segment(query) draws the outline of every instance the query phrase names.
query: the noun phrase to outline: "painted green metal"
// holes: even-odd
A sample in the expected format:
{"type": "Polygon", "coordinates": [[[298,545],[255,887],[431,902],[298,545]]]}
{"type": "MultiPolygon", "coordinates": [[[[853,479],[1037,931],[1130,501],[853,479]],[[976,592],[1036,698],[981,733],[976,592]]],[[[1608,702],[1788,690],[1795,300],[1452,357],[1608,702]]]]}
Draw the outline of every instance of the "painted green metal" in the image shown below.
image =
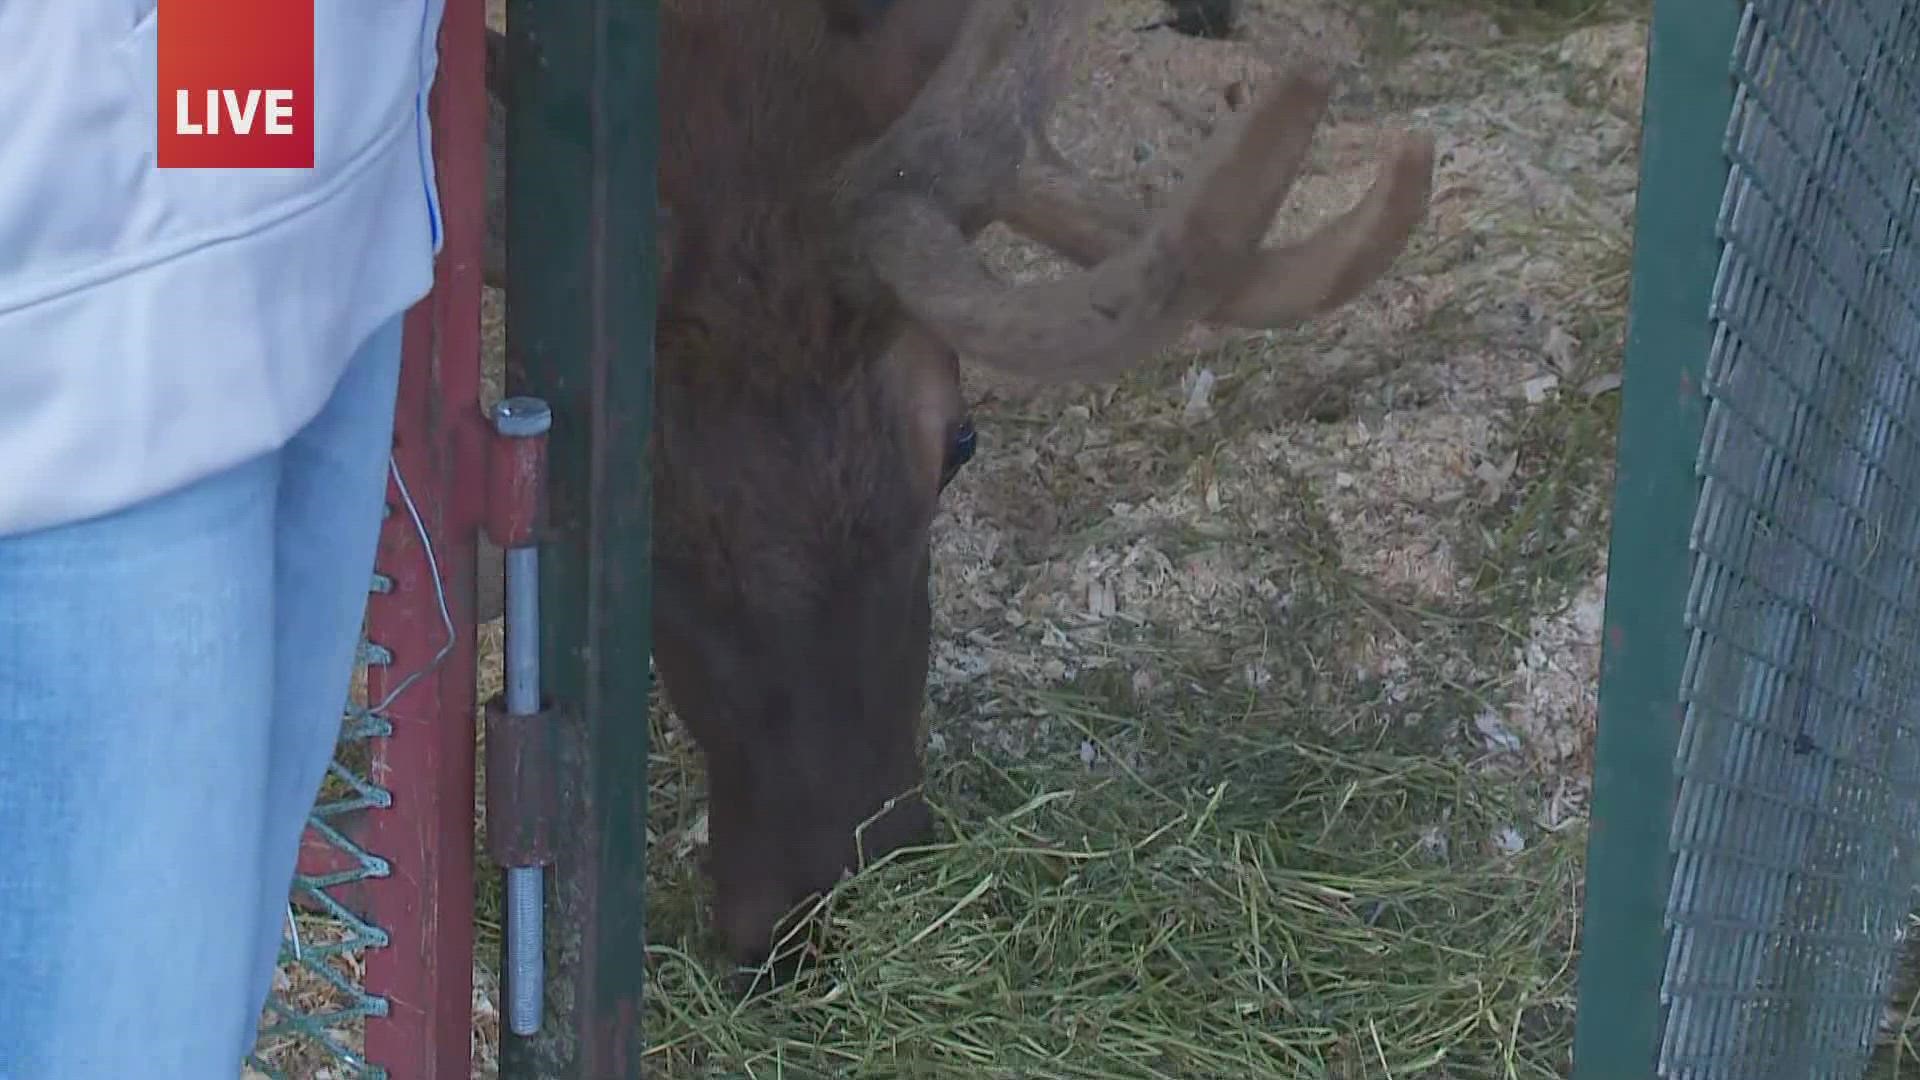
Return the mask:
{"type": "Polygon", "coordinates": [[[542,682],[561,720],[555,732],[563,793],[547,919],[548,987],[544,1029],[527,1040],[503,1033],[503,1076],[616,1080],[642,1076],[641,1000],[645,968],[645,873],[651,582],[650,481],[654,314],[656,299],[657,0],[509,0],[507,57],[512,74],[507,129],[508,392],[544,397],[555,413],[549,440],[549,505],[541,542],[542,682]]]}
{"type": "Polygon", "coordinates": [[[1576,1079],[1657,1076],[1707,1080],[1852,1080],[1868,1066],[1920,872],[1920,343],[1920,0],[1657,0],[1651,45],[1633,303],[1627,351],[1575,1056],[1576,1079]]]}
{"type": "Polygon", "coordinates": [[[1691,566],[1689,536],[1698,480],[1693,468],[1707,407],[1701,391],[1713,330],[1708,315],[1721,244],[1714,227],[1729,168],[1721,147],[1734,88],[1728,61],[1741,11],[1736,0],[1655,0],[1649,44],[1630,312],[1625,356],[1601,677],[1575,1051],[1575,1080],[1615,1080],[1652,1075],[1660,1027],[1660,988],[1667,944],[1663,928],[1669,866],[1668,834],[1676,790],[1673,763],[1680,731],[1680,682],[1689,639],[1683,615],[1691,566]]]}

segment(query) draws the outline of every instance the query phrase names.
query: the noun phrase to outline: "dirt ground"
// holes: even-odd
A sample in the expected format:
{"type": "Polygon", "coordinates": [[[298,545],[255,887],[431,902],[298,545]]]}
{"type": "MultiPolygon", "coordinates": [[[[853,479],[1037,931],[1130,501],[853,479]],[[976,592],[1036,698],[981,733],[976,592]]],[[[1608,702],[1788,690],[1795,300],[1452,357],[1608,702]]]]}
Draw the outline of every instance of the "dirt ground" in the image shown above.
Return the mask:
{"type": "MultiPolygon", "coordinates": [[[[1505,681],[1508,694],[1460,731],[1555,764],[1579,787],[1592,726],[1608,441],[1596,439],[1582,476],[1536,474],[1560,432],[1533,421],[1595,407],[1616,373],[1635,173],[1641,24],[1628,20],[1553,39],[1508,36],[1485,8],[1398,14],[1376,4],[1260,4],[1248,13],[1247,41],[1219,44],[1130,30],[1155,15],[1156,3],[1115,3],[1101,21],[1085,78],[1054,124],[1060,148],[1101,177],[1163,195],[1235,87],[1258,87],[1293,50],[1336,59],[1343,81],[1310,170],[1276,228],[1276,238],[1344,209],[1363,192],[1387,131],[1421,126],[1438,136],[1441,159],[1431,220],[1394,272],[1353,305],[1300,332],[1264,335],[1196,331],[1186,349],[1116,386],[1040,393],[969,372],[985,450],[953,493],[935,535],[939,621],[935,697],[1071,680],[1089,670],[1119,665],[1145,701],[1178,688],[1128,647],[1145,639],[1238,661],[1249,684],[1262,685],[1285,660],[1244,654],[1244,633],[1284,609],[1302,574],[1302,546],[1326,541],[1324,570],[1400,609],[1464,613],[1485,603],[1482,573],[1535,574],[1527,565],[1489,565],[1489,531],[1509,529],[1536,484],[1562,504],[1547,538],[1513,537],[1556,548],[1584,547],[1537,607],[1493,611],[1516,631],[1506,656],[1476,654],[1460,681],[1505,681]]],[[[1385,632],[1385,624],[1342,643],[1337,671],[1391,685],[1422,665],[1432,636],[1385,632]]],[[[1062,268],[1025,245],[995,235],[1002,265],[1014,276],[1062,268]]]]}
{"type": "MultiPolygon", "coordinates": [[[[1340,87],[1307,172],[1276,228],[1276,239],[1343,209],[1363,192],[1387,132],[1416,126],[1435,133],[1441,152],[1432,216],[1394,271],[1347,308],[1297,331],[1263,334],[1197,330],[1181,348],[1114,385],[1039,391],[969,369],[966,379],[982,450],[951,488],[935,531],[931,754],[1083,755],[1088,747],[1052,721],[1043,699],[1053,689],[1093,690],[1142,713],[1168,709],[1202,683],[1285,705],[1332,732],[1369,734],[1525,778],[1543,793],[1535,827],[1554,831],[1582,820],[1590,765],[1618,365],[1623,332],[1645,25],[1637,8],[1606,5],[1560,21],[1481,0],[1400,4],[1382,0],[1253,0],[1240,38],[1217,43],[1137,28],[1161,14],[1159,0],[1115,0],[1100,14],[1078,83],[1053,125],[1059,148],[1096,175],[1155,198],[1178,180],[1212,122],[1295,53],[1336,62],[1340,87]]],[[[654,855],[690,866],[705,835],[690,751],[664,720],[655,783],[654,855]]],[[[475,1076],[496,1076],[495,976],[483,955],[475,998],[475,1076]]],[[[1060,272],[1058,261],[997,231],[983,240],[1009,277],[1060,272]]],[[[487,297],[489,387],[501,378],[500,296],[487,297]]],[[[280,1063],[316,1080],[333,1074],[290,1057],[280,1063]]]]}

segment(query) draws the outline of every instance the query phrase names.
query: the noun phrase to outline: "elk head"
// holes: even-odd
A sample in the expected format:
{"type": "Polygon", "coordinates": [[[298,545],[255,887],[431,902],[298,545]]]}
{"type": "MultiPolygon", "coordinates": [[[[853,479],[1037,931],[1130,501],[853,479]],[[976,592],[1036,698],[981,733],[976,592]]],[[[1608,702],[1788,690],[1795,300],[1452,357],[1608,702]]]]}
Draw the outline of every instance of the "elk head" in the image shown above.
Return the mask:
{"type": "Polygon", "coordinates": [[[821,7],[740,0],[689,0],[665,5],[661,167],[665,265],[656,342],[654,655],[666,693],[707,757],[715,922],[733,957],[748,964],[764,958],[781,915],[856,865],[928,835],[917,743],[930,647],[929,531],[941,492],[972,446],[958,384],[958,358],[1045,381],[1113,378],[1167,346],[1194,320],[1274,329],[1342,305],[1389,267],[1426,211],[1434,156],[1429,138],[1410,135],[1394,143],[1372,188],[1351,210],[1291,246],[1261,245],[1301,166],[1330,94],[1326,74],[1296,69],[1222,127],[1169,205],[1151,212],[1077,175],[1041,135],[1093,0],[903,0],[859,38],[837,37],[821,7]],[[970,240],[994,220],[1067,255],[1080,269],[1059,279],[1015,286],[994,280],[970,240]]]}

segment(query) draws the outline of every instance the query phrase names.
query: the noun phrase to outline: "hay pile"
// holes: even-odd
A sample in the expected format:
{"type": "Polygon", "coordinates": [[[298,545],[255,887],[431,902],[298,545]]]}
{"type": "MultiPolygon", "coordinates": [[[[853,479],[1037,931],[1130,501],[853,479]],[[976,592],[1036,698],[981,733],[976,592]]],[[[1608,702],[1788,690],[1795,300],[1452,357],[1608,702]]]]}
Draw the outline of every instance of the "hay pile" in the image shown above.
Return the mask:
{"type": "Polygon", "coordinates": [[[1300,742],[1273,716],[1210,732],[1202,726],[1166,728],[1144,774],[1108,759],[1104,735],[1140,737],[1139,724],[1062,699],[1054,713],[1082,730],[1090,764],[1072,771],[970,755],[946,760],[931,783],[954,839],[850,880],[818,907],[830,959],[743,1005],[723,972],[680,942],[656,946],[648,1012],[651,1076],[1063,1077],[1559,1076],[1571,1034],[1571,931],[1579,875],[1577,842],[1537,828],[1517,794],[1457,766],[1380,750],[1300,742]]]}

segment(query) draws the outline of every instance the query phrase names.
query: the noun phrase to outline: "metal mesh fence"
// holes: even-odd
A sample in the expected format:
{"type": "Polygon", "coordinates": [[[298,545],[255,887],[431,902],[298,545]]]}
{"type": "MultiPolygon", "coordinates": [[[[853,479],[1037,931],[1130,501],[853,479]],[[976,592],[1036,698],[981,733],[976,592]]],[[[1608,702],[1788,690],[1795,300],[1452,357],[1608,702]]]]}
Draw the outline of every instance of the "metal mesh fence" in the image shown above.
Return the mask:
{"type": "MultiPolygon", "coordinates": [[[[331,1078],[387,1080],[387,1069],[364,1062],[364,1020],[388,1015],[387,999],[367,990],[363,976],[367,951],[389,945],[389,934],[334,895],[390,873],[390,863],[355,840],[347,823],[365,812],[390,808],[394,793],[371,779],[369,739],[392,737],[393,723],[383,710],[370,709],[361,690],[369,668],[390,666],[392,653],[363,637],[355,680],[355,701],[346,708],[336,753],[308,822],[308,851],[295,878],[289,909],[289,930],[283,937],[279,969],[248,1067],[253,1073],[276,1080],[297,1080],[301,1063],[324,1059],[331,1078]]],[[[372,592],[390,592],[394,580],[376,571],[372,592]]]]}
{"type": "Polygon", "coordinates": [[[1920,0],[1658,0],[1650,75],[1636,308],[1623,427],[1594,829],[1579,1061],[1584,1077],[1647,1062],[1662,1076],[1700,1080],[1859,1078],[1868,1066],[1900,956],[1920,865],[1920,309],[1920,0]],[[1730,52],[1731,93],[1692,73],[1730,52]],[[1719,147],[1700,146],[1704,117],[1725,131],[1719,147]],[[1633,1046],[1606,1046],[1610,1024],[1633,1046]],[[1704,207],[1720,196],[1710,236],[1704,207]],[[1661,715],[1677,703],[1677,730],[1661,715]],[[1665,758],[1667,777],[1646,772],[1665,758]]]}
{"type": "MultiPolygon", "coordinates": [[[[402,371],[400,414],[413,420],[398,431],[380,544],[354,686],[328,772],[309,817],[289,904],[278,969],[247,1069],[248,1077],[324,1080],[466,1077],[469,1061],[472,931],[474,668],[477,629],[466,602],[448,584],[474,572],[474,531],[450,528],[450,521],[473,520],[475,505],[452,480],[478,473],[478,455],[447,453],[450,471],[420,469],[430,449],[444,452],[458,428],[420,419],[421,407],[435,403],[437,388],[428,376],[452,367],[428,365],[429,351],[411,346],[402,371]]],[[[465,428],[477,424],[478,411],[454,412],[465,428]]],[[[429,324],[432,312],[416,310],[417,325],[429,324]]],[[[473,385],[456,379],[461,396],[473,385]]]]}
{"type": "Polygon", "coordinates": [[[1685,611],[1692,643],[1684,672],[1666,992],[1671,1001],[1661,1056],[1664,1076],[1715,1077],[1857,1077],[1867,1063],[1909,909],[1920,818],[1920,412],[1920,66],[1920,5],[1904,0],[1764,0],[1747,5],[1733,53],[1736,94],[1726,140],[1731,169],[1717,230],[1725,246],[1711,306],[1715,337],[1704,384],[1709,399],[1694,528],[1695,565],[1685,611]]]}

